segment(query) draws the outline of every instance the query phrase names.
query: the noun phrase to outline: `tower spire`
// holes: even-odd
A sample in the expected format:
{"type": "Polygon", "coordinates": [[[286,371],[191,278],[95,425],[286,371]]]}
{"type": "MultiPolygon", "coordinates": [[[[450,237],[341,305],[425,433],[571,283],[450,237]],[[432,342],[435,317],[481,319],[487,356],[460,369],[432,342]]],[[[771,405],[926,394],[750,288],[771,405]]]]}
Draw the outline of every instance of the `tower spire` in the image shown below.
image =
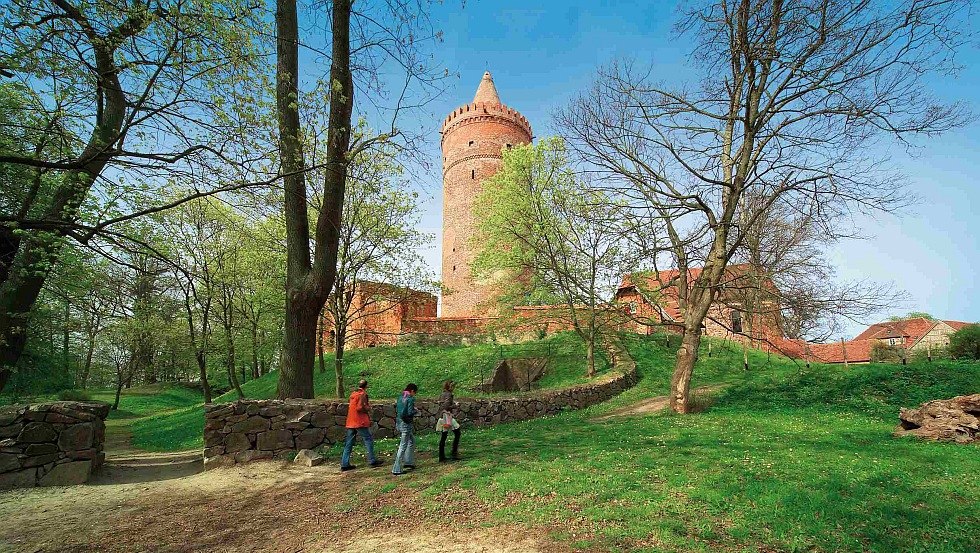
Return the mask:
{"type": "Polygon", "coordinates": [[[474,103],[500,104],[501,103],[491,75],[489,71],[486,71],[482,78],[474,98],[474,103]]]}

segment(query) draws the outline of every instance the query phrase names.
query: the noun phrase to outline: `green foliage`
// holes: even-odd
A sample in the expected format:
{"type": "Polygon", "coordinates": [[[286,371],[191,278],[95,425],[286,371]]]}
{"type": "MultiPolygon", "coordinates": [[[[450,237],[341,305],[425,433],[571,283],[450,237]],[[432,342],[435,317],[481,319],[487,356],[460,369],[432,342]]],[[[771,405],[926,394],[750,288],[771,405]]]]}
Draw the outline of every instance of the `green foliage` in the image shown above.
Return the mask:
{"type": "Polygon", "coordinates": [[[887,319],[894,322],[918,318],[921,318],[929,320],[935,320],[935,318],[930,314],[926,312],[912,311],[903,316],[892,316],[887,319]]]}
{"type": "Polygon", "coordinates": [[[980,325],[974,324],[962,328],[950,336],[950,342],[948,348],[950,353],[954,358],[961,359],[965,359],[980,360],[980,325]]]}
{"type": "Polygon", "coordinates": [[[877,363],[900,363],[905,355],[905,348],[901,346],[893,346],[880,342],[878,342],[872,345],[871,354],[871,361],[877,363]]]}

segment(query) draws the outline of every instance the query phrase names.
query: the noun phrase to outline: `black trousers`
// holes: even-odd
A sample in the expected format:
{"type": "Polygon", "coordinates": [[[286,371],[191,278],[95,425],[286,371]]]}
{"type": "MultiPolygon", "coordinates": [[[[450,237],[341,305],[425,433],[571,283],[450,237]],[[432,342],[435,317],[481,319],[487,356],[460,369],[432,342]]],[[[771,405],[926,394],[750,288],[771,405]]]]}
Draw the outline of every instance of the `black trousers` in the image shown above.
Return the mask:
{"type": "MultiPolygon", "coordinates": [[[[446,460],[445,450],[445,446],[449,432],[447,431],[442,431],[439,444],[439,460],[446,460]]],[[[458,454],[458,450],[460,435],[461,433],[459,428],[452,430],[454,438],[453,437],[452,451],[451,455],[455,458],[458,454]]]]}

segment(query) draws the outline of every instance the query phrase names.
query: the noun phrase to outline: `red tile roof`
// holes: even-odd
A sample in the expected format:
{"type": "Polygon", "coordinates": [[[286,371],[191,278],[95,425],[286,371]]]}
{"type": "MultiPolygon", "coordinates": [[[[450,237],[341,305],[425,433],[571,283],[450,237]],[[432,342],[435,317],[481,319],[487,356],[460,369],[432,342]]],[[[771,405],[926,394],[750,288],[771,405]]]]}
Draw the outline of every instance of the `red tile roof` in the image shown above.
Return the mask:
{"type": "Polygon", "coordinates": [[[853,340],[844,342],[820,343],[809,343],[796,339],[782,339],[775,344],[778,350],[786,356],[801,359],[809,359],[816,362],[825,363],[843,363],[845,359],[849,362],[870,362],[872,347],[877,340],[853,340]]]}
{"type": "Polygon", "coordinates": [[[954,329],[954,331],[958,331],[964,327],[976,324],[978,323],[972,323],[957,321],[944,320],[942,321],[954,329]]]}
{"type": "Polygon", "coordinates": [[[938,321],[922,318],[913,318],[896,321],[890,321],[874,324],[857,336],[854,340],[864,340],[873,339],[877,340],[895,337],[902,337],[906,338],[905,345],[910,348],[935,327],[938,321]]]}

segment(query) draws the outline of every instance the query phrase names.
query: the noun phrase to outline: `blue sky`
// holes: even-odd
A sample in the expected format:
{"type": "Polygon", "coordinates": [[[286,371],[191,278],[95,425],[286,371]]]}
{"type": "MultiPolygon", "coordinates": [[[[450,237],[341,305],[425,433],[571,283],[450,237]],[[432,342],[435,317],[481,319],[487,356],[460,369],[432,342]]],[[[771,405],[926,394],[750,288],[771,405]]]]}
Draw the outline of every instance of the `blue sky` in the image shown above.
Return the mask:
{"type": "MultiPolygon", "coordinates": [[[[438,132],[442,119],[458,105],[470,102],[484,70],[491,70],[502,101],[525,114],[538,138],[554,134],[551,113],[591,83],[596,67],[622,56],[648,63],[664,81],[681,83],[690,76],[687,45],[672,34],[676,3],[672,1],[649,2],[645,8],[634,2],[597,1],[537,2],[502,0],[467,1],[449,0],[434,11],[435,24],[446,36],[436,55],[455,76],[448,91],[419,115],[430,118],[432,138],[426,148],[434,166],[419,184],[426,194],[422,224],[425,231],[436,233],[436,241],[423,255],[438,276],[442,222],[438,132]]],[[[867,239],[843,242],[828,255],[843,280],[873,279],[909,293],[908,304],[895,309],[899,314],[911,310],[925,310],[940,318],[969,321],[980,321],[980,298],[975,267],[980,267],[980,188],[976,174],[980,153],[980,124],[976,123],[953,133],[924,141],[912,153],[897,145],[886,150],[893,164],[907,173],[910,191],[918,198],[913,208],[906,213],[859,221],[867,239]]],[[[934,82],[936,92],[949,99],[964,100],[980,112],[980,51],[975,43],[961,55],[966,67],[959,76],[934,82]]],[[[850,338],[863,327],[855,324],[849,327],[850,338]]]]}

